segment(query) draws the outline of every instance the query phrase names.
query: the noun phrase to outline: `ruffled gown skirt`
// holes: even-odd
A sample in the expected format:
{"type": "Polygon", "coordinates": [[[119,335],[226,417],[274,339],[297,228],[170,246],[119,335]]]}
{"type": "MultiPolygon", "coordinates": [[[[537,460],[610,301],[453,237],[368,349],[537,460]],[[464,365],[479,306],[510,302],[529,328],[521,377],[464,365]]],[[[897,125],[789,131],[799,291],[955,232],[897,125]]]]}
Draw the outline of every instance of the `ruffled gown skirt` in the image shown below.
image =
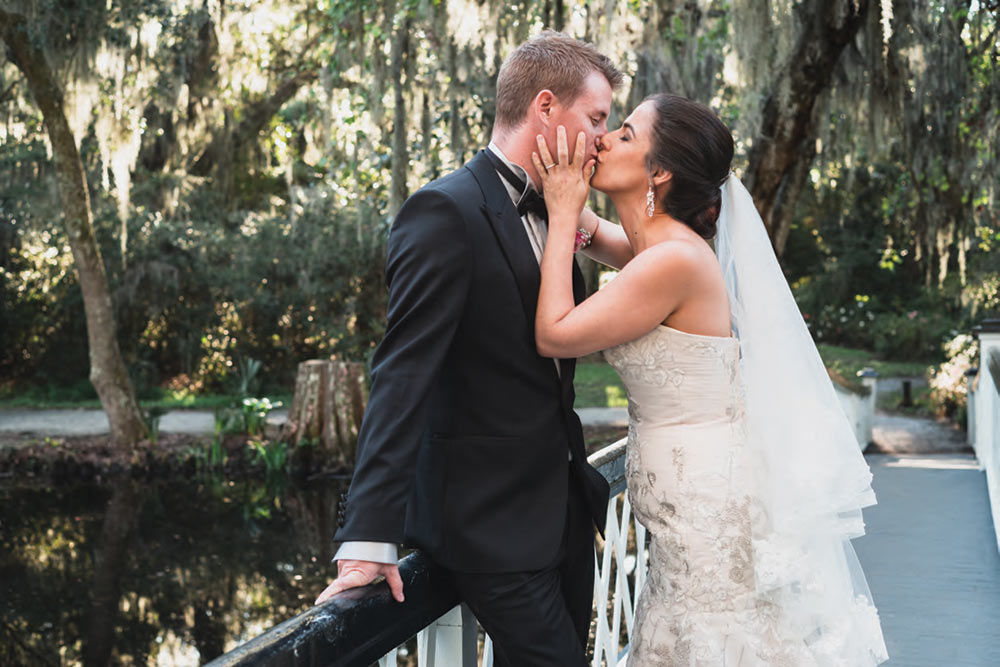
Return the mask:
{"type": "Polygon", "coordinates": [[[646,583],[640,592],[628,660],[629,667],[677,667],[850,666],[874,665],[886,659],[878,618],[870,599],[850,589],[850,580],[827,577],[816,580],[843,581],[844,590],[830,591],[829,598],[844,601],[833,620],[819,614],[797,604],[796,586],[808,585],[809,577],[784,578],[782,586],[768,587],[766,569],[795,570],[796,545],[778,545],[768,536],[768,517],[756,485],[755,463],[747,446],[746,424],[738,374],[739,348],[736,339],[698,336],[662,326],[641,338],[604,352],[623,379],[629,395],[630,422],[626,466],[629,499],[636,516],[651,535],[646,583]]]}

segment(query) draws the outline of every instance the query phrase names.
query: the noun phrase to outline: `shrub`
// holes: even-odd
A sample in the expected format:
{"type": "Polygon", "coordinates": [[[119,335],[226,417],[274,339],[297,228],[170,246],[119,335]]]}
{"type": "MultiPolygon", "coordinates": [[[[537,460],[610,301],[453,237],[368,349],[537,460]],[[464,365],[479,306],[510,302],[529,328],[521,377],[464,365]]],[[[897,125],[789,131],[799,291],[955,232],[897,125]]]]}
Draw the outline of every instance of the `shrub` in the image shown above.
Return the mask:
{"type": "MultiPolygon", "coordinates": [[[[194,391],[251,393],[251,387],[239,387],[232,378],[246,376],[248,368],[237,370],[242,359],[260,360],[258,371],[272,383],[270,387],[253,386],[252,393],[274,392],[290,384],[299,360],[336,357],[366,361],[383,332],[386,296],[383,273],[388,224],[370,207],[346,205],[319,186],[308,201],[304,198],[294,216],[282,212],[231,211],[212,192],[191,192],[170,219],[151,211],[140,212],[131,218],[127,261],[122,261],[113,212],[100,197],[95,198],[95,226],[111,284],[122,354],[140,397],[155,398],[164,385],[194,391]]],[[[66,387],[86,380],[89,367],[81,297],[63,234],[55,228],[22,232],[0,277],[3,323],[0,332],[0,375],[11,380],[6,392],[34,385],[66,387]]]]}
{"type": "Polygon", "coordinates": [[[889,360],[924,360],[940,358],[942,345],[947,338],[954,335],[955,322],[941,313],[913,310],[900,314],[881,314],[875,318],[872,329],[873,349],[882,358],[889,360]]]}
{"type": "Polygon", "coordinates": [[[929,382],[931,406],[937,415],[951,419],[964,428],[966,424],[967,406],[967,382],[965,373],[977,363],[979,345],[977,340],[968,334],[961,334],[951,339],[945,346],[946,361],[930,374],[929,382]]]}

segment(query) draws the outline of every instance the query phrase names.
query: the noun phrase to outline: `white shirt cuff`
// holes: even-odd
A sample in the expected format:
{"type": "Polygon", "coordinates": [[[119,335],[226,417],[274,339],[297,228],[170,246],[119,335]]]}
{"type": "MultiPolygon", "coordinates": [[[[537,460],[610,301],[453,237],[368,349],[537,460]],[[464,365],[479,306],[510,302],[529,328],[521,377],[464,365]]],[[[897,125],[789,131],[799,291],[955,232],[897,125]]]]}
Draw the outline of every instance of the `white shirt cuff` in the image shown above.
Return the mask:
{"type": "Polygon", "coordinates": [[[342,544],[333,559],[334,561],[343,560],[360,560],[379,563],[394,564],[398,563],[398,552],[396,544],[379,542],[361,541],[347,541],[342,544]]]}

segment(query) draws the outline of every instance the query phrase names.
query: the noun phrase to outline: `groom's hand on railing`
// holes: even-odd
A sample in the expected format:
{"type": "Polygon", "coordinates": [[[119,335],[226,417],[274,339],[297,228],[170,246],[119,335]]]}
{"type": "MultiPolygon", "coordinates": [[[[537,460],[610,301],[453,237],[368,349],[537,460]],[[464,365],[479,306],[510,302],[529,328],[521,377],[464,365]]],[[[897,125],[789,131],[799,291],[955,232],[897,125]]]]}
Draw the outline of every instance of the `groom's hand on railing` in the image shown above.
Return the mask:
{"type": "Polygon", "coordinates": [[[318,597],[315,602],[316,605],[322,604],[335,595],[345,590],[368,585],[381,576],[385,578],[394,599],[399,602],[404,602],[403,585],[397,564],[391,564],[357,560],[337,560],[338,576],[318,597]]]}

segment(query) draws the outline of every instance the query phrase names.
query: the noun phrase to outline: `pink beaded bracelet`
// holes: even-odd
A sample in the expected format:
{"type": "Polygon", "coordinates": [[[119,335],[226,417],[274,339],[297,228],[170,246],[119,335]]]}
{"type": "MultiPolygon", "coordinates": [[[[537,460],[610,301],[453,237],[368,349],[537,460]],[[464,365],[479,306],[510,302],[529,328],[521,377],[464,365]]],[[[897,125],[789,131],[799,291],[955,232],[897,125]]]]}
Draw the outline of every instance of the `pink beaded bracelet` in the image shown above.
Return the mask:
{"type": "Polygon", "coordinates": [[[575,240],[574,253],[582,249],[589,247],[592,241],[593,235],[581,226],[576,232],[575,240]]]}

